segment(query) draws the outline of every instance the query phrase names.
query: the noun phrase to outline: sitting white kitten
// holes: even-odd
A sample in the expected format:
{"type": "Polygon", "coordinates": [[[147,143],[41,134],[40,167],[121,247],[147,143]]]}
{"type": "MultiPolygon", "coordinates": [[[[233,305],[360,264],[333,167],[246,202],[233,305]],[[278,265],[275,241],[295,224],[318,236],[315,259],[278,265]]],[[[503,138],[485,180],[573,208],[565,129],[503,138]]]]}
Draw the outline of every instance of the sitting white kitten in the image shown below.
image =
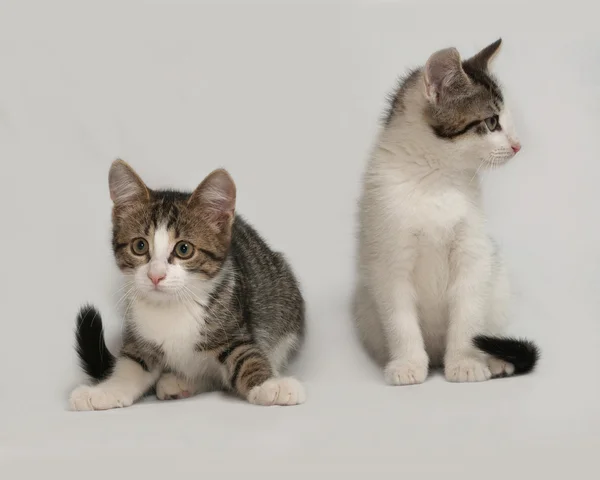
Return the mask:
{"type": "Polygon", "coordinates": [[[359,215],[358,281],[354,302],[355,318],[360,336],[369,352],[384,366],[385,380],[394,385],[422,383],[426,378],[429,366],[444,366],[447,381],[485,381],[491,377],[525,373],[533,369],[539,355],[537,347],[528,341],[500,337],[506,318],[505,310],[509,294],[507,277],[494,243],[487,235],[480,200],[479,169],[501,165],[510,160],[521,148],[500,88],[488,70],[488,63],[501,46],[500,39],[464,62],[454,47],[433,53],[424,67],[411,72],[399,86],[365,175],[359,215]]]}

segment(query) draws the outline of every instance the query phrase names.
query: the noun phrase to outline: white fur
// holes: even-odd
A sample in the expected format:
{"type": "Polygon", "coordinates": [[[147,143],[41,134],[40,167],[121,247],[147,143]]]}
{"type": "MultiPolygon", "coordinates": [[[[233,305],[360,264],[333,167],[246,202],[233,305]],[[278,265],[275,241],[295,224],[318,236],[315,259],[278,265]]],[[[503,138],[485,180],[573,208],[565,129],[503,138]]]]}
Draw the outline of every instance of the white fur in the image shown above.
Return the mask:
{"type": "Polygon", "coordinates": [[[203,355],[196,350],[196,345],[201,337],[204,324],[204,312],[203,308],[190,302],[173,302],[166,304],[159,304],[140,301],[133,304],[130,311],[132,324],[140,336],[155,344],[160,345],[164,353],[166,366],[173,368],[191,380],[220,372],[221,366],[212,356],[203,355]]]}
{"type": "MultiPolygon", "coordinates": [[[[134,275],[133,298],[127,308],[128,321],[140,336],[155,344],[160,345],[165,355],[165,367],[181,372],[183,378],[177,379],[181,388],[177,392],[169,373],[160,383],[159,397],[182,396],[184,391],[195,393],[208,384],[223,382],[226,373],[223,366],[212,356],[194,350],[202,334],[204,324],[204,310],[202,305],[206,305],[214,286],[222,280],[221,273],[211,280],[202,280],[190,275],[180,265],[167,263],[175,244],[175,239],[171,238],[166,228],[162,226],[156,229],[151,246],[151,261],[138,268],[134,275]],[[156,287],[149,278],[149,273],[166,277],[156,287]]],[[[129,406],[142,395],[158,380],[161,369],[147,373],[135,362],[128,359],[119,359],[113,375],[108,379],[95,386],[81,386],[74,390],[71,396],[71,407],[76,410],[102,409],[129,406]]]]}
{"type": "Polygon", "coordinates": [[[79,386],[71,393],[70,400],[71,409],[80,411],[91,410],[103,410],[130,406],[150,388],[158,378],[160,371],[146,372],[138,363],[126,358],[119,358],[117,362],[113,373],[110,378],[95,386],[83,385],[79,386]]]}
{"type": "Polygon", "coordinates": [[[266,406],[275,405],[296,405],[304,403],[306,399],[306,394],[303,386],[297,379],[290,377],[274,378],[268,380],[262,384],[253,388],[248,395],[248,401],[253,404],[266,406]]]}
{"type": "Polygon", "coordinates": [[[445,365],[446,379],[453,381],[482,381],[499,371],[513,373],[512,365],[499,364],[474,350],[472,340],[476,334],[501,334],[506,317],[505,310],[509,294],[505,271],[494,245],[487,233],[480,201],[479,171],[483,168],[503,164],[514,155],[511,145],[518,144],[510,113],[505,109],[499,117],[502,129],[482,136],[474,134],[452,141],[437,138],[420,115],[427,101],[426,87],[423,82],[406,94],[405,113],[394,118],[389,126],[382,132],[366,171],[360,207],[360,223],[357,284],[354,305],[356,322],[361,338],[372,355],[385,366],[384,375],[387,382],[395,385],[421,383],[426,379],[429,365],[445,365]]]}
{"type": "Polygon", "coordinates": [[[130,322],[140,336],[155,344],[160,345],[164,352],[166,366],[181,372],[190,382],[205,377],[223,377],[222,366],[209,355],[203,355],[195,350],[205,325],[203,305],[207,304],[214,286],[220,282],[225,268],[213,280],[199,280],[189,274],[178,263],[169,263],[168,259],[175,245],[175,239],[170,236],[166,227],[162,226],[155,231],[151,249],[151,261],[137,269],[135,276],[139,297],[132,303],[128,313],[130,322]],[[147,275],[165,275],[165,279],[155,286],[147,275]]]}

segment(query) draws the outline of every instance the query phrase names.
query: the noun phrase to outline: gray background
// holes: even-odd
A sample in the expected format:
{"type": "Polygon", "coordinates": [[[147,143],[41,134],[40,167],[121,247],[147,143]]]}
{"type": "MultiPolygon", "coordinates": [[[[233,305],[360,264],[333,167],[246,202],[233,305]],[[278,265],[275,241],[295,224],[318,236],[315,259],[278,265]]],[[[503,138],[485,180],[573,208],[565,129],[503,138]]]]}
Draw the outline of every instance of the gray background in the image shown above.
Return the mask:
{"type": "Polygon", "coordinates": [[[599,446],[599,223],[598,162],[600,53],[595,14],[588,3],[572,1],[560,6],[544,2],[364,2],[355,3],[260,4],[138,3],[0,3],[0,111],[2,299],[0,306],[0,470],[19,478],[37,478],[41,473],[60,472],[64,478],[127,478],[172,478],[176,475],[238,474],[300,479],[308,472],[344,472],[350,477],[381,473],[421,478],[440,473],[493,478],[552,473],[551,477],[599,471],[592,458],[599,446]],[[493,233],[504,249],[515,287],[513,332],[537,339],[545,354],[537,372],[531,376],[476,384],[449,384],[437,373],[421,386],[389,388],[355,342],[347,310],[353,281],[354,217],[361,173],[376,133],[385,97],[405,68],[423,63],[434,50],[455,44],[466,57],[502,35],[505,43],[496,65],[520,133],[523,150],[509,166],[485,175],[485,204],[493,233]],[[118,344],[116,273],[110,250],[110,203],[107,181],[109,163],[118,155],[133,165],[150,186],[193,189],[214,167],[228,167],[238,185],[238,208],[275,247],[286,252],[299,275],[307,298],[310,331],[306,348],[292,371],[307,384],[308,404],[292,408],[259,408],[215,394],[169,403],[148,402],[118,411],[83,413],[66,412],[68,393],[81,379],[72,350],[74,317],[80,303],[91,300],[102,309],[112,346],[118,344]]]}

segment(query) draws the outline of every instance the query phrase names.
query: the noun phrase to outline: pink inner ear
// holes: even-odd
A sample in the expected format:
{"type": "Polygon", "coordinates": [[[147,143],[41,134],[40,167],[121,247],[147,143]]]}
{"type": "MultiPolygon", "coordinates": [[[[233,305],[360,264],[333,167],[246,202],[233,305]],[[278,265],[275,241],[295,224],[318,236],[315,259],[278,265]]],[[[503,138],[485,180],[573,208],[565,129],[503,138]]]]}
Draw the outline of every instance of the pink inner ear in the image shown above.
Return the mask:
{"type": "Polygon", "coordinates": [[[462,70],[460,55],[455,48],[448,48],[436,52],[430,56],[425,66],[424,75],[424,80],[428,99],[436,102],[443,90],[456,82],[462,81],[465,76],[462,70]]]}
{"type": "Polygon", "coordinates": [[[207,213],[216,220],[226,220],[232,217],[235,211],[236,191],[235,185],[232,179],[225,170],[217,170],[208,176],[195,191],[189,203],[196,205],[207,213]]]}
{"type": "Polygon", "coordinates": [[[131,167],[121,160],[117,160],[113,162],[109,171],[109,187],[111,200],[116,204],[122,204],[134,201],[141,201],[148,198],[148,189],[140,178],[131,167]]]}
{"type": "Polygon", "coordinates": [[[208,185],[202,193],[202,199],[204,206],[221,214],[231,214],[235,208],[235,193],[230,191],[229,192],[215,185],[208,185]]]}

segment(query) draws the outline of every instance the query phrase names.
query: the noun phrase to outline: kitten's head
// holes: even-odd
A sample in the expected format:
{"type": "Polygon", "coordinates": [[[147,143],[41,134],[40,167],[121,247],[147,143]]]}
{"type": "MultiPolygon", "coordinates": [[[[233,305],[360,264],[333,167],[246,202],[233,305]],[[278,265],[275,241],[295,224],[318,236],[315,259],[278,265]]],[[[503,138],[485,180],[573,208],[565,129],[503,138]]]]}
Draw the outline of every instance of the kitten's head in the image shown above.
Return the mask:
{"type": "Polygon", "coordinates": [[[110,168],[109,177],[110,196],[113,202],[113,249],[118,268],[134,282],[129,285],[139,297],[158,302],[165,302],[173,300],[193,300],[221,270],[230,245],[235,208],[236,189],[233,180],[225,170],[214,170],[191,194],[172,191],[161,191],[149,189],[131,167],[122,160],[116,160],[110,168]]]}
{"type": "Polygon", "coordinates": [[[504,164],[513,157],[521,148],[508,108],[505,104],[501,88],[489,70],[490,63],[499,50],[501,43],[500,38],[469,59],[463,61],[455,48],[449,48],[438,51],[431,55],[422,71],[418,90],[424,98],[424,108],[423,117],[432,136],[437,152],[453,167],[460,169],[469,169],[504,164]]]}

